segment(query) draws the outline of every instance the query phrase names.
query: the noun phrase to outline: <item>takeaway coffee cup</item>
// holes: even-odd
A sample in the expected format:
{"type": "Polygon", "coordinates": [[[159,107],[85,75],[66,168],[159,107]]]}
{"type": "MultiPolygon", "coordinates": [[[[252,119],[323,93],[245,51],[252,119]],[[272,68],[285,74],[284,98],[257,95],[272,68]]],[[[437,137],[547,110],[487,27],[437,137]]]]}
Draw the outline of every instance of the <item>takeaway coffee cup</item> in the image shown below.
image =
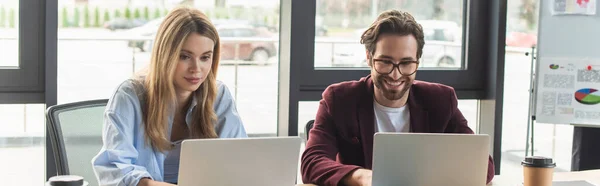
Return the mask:
{"type": "Polygon", "coordinates": [[[524,161],[521,164],[523,165],[524,181],[524,186],[552,186],[553,168],[557,165],[553,162],[552,158],[543,157],[539,156],[533,156],[531,157],[526,157],[524,161]]]}
{"type": "Polygon", "coordinates": [[[89,183],[85,182],[83,177],[75,175],[60,175],[58,176],[54,176],[49,179],[47,183],[46,181],[46,186],[87,186],[88,184],[89,183]]]}

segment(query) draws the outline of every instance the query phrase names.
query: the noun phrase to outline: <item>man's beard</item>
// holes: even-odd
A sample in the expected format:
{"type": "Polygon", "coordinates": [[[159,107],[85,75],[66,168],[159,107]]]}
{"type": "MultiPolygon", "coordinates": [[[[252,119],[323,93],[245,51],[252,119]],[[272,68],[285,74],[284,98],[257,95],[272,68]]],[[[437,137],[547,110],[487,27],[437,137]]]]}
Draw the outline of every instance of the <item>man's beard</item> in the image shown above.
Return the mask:
{"type": "Polygon", "coordinates": [[[374,79],[374,84],[381,92],[386,99],[391,100],[397,100],[401,99],[404,94],[409,90],[412,84],[412,80],[411,82],[409,78],[405,78],[403,88],[399,90],[390,90],[384,85],[385,81],[386,78],[381,75],[380,75],[374,79]]]}

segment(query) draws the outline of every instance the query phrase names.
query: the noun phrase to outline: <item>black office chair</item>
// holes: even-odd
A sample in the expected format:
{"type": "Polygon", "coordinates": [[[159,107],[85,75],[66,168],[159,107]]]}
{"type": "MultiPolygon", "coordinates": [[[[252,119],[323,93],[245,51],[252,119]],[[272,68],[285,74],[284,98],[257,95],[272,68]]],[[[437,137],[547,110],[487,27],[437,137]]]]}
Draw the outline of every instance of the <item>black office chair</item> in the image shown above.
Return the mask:
{"type": "Polygon", "coordinates": [[[97,185],[96,179],[91,164],[91,160],[99,151],[102,146],[102,125],[104,112],[108,99],[101,99],[99,100],[93,100],[57,105],[49,107],[46,112],[47,126],[54,156],[58,175],[68,175],[70,174],[82,176],[85,180],[89,182],[89,186],[93,186],[97,185]]]}
{"type": "Polygon", "coordinates": [[[314,124],[314,120],[309,120],[311,121],[308,121],[305,127],[305,130],[306,140],[310,139],[309,138],[309,133],[311,129],[312,129],[314,124]]]}

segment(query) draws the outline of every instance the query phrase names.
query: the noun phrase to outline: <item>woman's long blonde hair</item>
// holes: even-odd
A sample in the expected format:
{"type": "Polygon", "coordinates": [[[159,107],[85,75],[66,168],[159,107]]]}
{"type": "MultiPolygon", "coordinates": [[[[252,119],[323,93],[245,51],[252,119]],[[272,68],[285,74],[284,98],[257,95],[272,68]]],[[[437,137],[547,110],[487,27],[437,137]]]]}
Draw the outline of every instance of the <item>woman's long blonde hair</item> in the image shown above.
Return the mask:
{"type": "Polygon", "coordinates": [[[151,55],[151,61],[143,82],[145,89],[144,102],[142,107],[143,119],[145,131],[146,142],[157,150],[163,152],[171,148],[170,139],[167,139],[168,125],[168,118],[170,114],[174,112],[177,105],[174,82],[173,78],[182,48],[184,42],[191,33],[196,33],[213,40],[215,44],[213,50],[212,67],[206,79],[196,91],[191,95],[196,97],[197,104],[193,111],[190,132],[191,130],[191,138],[214,138],[218,137],[214,128],[214,124],[217,119],[213,109],[213,104],[217,95],[216,76],[219,64],[220,54],[220,41],[216,29],[205,14],[196,9],[184,7],[180,7],[171,11],[164,19],[158,30],[155,40],[151,55]]]}

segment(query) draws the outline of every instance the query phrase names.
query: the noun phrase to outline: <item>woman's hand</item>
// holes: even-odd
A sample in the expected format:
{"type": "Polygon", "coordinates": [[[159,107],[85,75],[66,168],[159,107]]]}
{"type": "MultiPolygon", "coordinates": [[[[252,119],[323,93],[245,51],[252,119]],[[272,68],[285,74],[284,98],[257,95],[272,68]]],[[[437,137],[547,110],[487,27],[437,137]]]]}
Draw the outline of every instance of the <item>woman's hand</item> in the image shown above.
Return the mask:
{"type": "Polygon", "coordinates": [[[153,179],[146,178],[142,178],[138,184],[137,186],[176,186],[176,185],[164,182],[160,182],[152,180],[153,179]]]}

